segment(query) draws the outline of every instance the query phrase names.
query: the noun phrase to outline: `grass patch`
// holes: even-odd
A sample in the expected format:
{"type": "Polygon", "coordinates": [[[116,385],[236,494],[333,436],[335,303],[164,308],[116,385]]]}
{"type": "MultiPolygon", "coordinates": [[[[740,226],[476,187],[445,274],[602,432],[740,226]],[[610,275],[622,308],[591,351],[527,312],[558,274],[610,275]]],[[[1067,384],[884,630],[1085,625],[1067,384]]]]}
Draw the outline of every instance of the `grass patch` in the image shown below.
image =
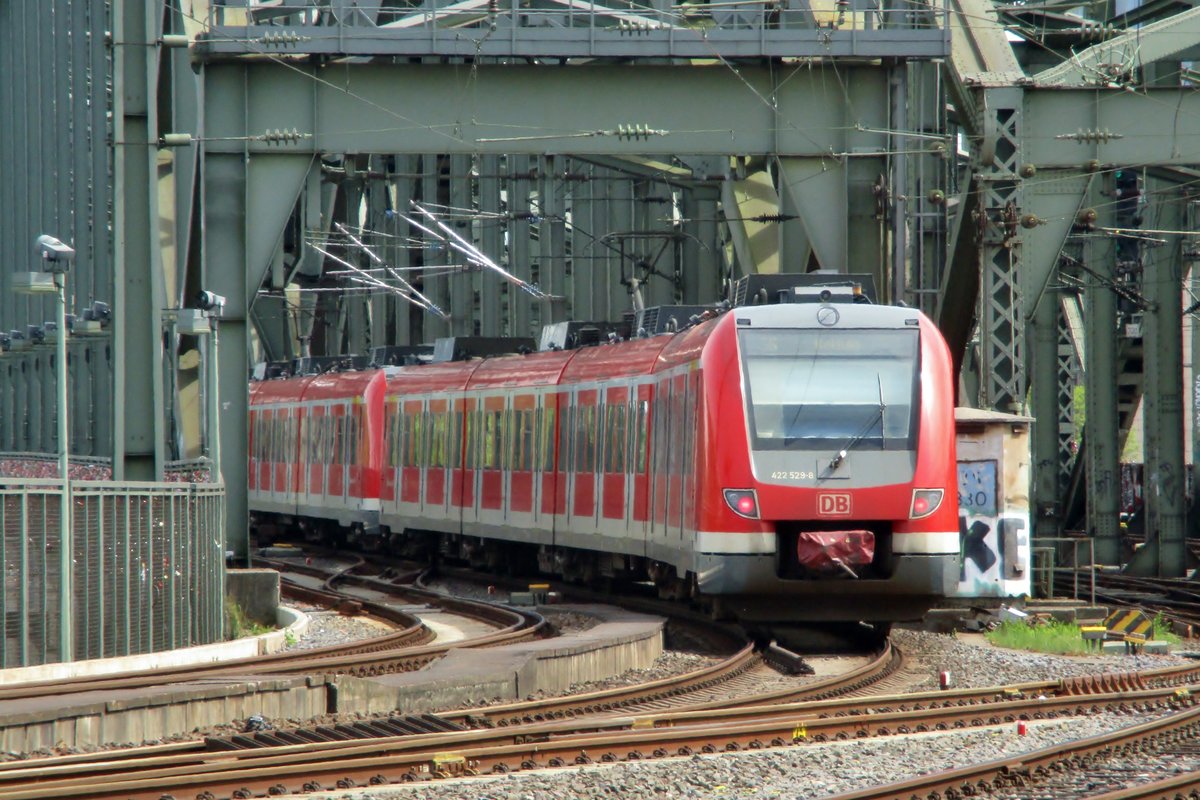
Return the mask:
{"type": "Polygon", "coordinates": [[[1153,619],[1153,633],[1152,638],[1155,640],[1165,641],[1172,645],[1176,645],[1182,643],[1182,638],[1172,631],[1170,622],[1160,614],[1153,619]]]}
{"type": "MultiPolygon", "coordinates": [[[[1064,655],[1079,655],[1096,654],[1098,650],[1090,648],[1083,638],[1079,627],[1073,623],[1053,621],[1043,625],[1032,626],[1020,621],[1005,621],[996,628],[986,633],[985,638],[995,646],[1041,653],[1064,655]]],[[[1170,622],[1159,614],[1152,620],[1153,631],[1149,639],[1167,642],[1172,645],[1178,644],[1183,640],[1171,631],[1170,622]]]]}
{"type": "Polygon", "coordinates": [[[240,605],[231,596],[226,596],[225,601],[226,629],[229,640],[264,634],[273,631],[274,627],[260,624],[249,619],[240,605]]]}
{"type": "Polygon", "coordinates": [[[1072,623],[1053,621],[1045,625],[1031,626],[1023,622],[1013,621],[1005,621],[993,630],[986,633],[985,638],[995,646],[1043,653],[1065,655],[1081,655],[1095,652],[1087,647],[1078,626],[1072,623]]]}

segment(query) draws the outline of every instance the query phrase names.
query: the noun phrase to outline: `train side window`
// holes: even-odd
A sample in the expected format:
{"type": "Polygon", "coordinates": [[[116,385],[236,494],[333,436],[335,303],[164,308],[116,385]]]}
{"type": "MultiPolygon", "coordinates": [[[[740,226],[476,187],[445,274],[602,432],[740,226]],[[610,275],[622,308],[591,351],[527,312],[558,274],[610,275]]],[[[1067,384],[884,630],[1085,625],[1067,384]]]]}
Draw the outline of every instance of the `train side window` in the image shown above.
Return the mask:
{"type": "Polygon", "coordinates": [[[325,445],[324,460],[326,464],[333,465],[337,465],[337,449],[339,444],[337,436],[337,419],[334,413],[334,407],[330,406],[326,408],[325,421],[326,425],[324,445],[325,445]]]}
{"type": "Polygon", "coordinates": [[[502,467],[505,459],[506,443],[505,428],[506,416],[506,412],[502,411],[492,411],[493,423],[492,422],[493,430],[494,446],[490,463],[490,467],[494,469],[502,467]]]}
{"type": "Polygon", "coordinates": [[[465,467],[469,469],[474,469],[476,465],[475,443],[476,443],[478,423],[477,411],[473,410],[465,413],[464,417],[465,431],[465,467]]]}
{"type": "Polygon", "coordinates": [[[563,409],[563,413],[559,421],[558,463],[561,471],[565,472],[574,472],[574,464],[572,446],[575,438],[574,427],[575,423],[576,409],[572,402],[573,398],[565,396],[567,404],[563,409]]]}
{"type": "Polygon", "coordinates": [[[431,431],[433,415],[428,410],[423,410],[420,414],[422,421],[422,433],[419,445],[419,452],[418,465],[423,468],[429,466],[431,462],[430,454],[431,452],[431,431]]]}
{"type": "Polygon", "coordinates": [[[450,466],[456,469],[462,467],[462,440],[463,436],[464,414],[456,410],[450,412],[450,433],[449,462],[450,466]]]}
{"type": "Polygon", "coordinates": [[[535,432],[535,411],[531,409],[525,409],[520,412],[522,419],[522,425],[520,442],[521,454],[521,471],[532,471],[535,466],[534,448],[536,439],[535,432]]]}
{"type": "Polygon", "coordinates": [[[587,437],[587,430],[591,413],[591,407],[579,406],[575,410],[575,434],[574,438],[575,472],[587,472],[587,452],[588,448],[587,437]]]}
{"type": "Polygon", "coordinates": [[[325,407],[323,405],[321,409],[322,413],[318,420],[318,439],[317,462],[323,468],[329,464],[328,442],[330,438],[330,432],[329,428],[330,418],[325,407]]]}
{"type": "MultiPolygon", "coordinates": [[[[548,405],[541,410],[541,466],[543,472],[549,472],[554,470],[554,454],[556,409],[552,405],[548,405]]],[[[548,395],[544,398],[547,402],[552,401],[553,395],[548,395]]]]}
{"type": "Polygon", "coordinates": [[[428,464],[429,467],[437,468],[443,466],[444,440],[444,414],[440,412],[431,412],[430,449],[428,464]]]}
{"type": "Polygon", "coordinates": [[[531,471],[543,471],[544,448],[543,428],[545,411],[542,405],[544,401],[544,395],[537,398],[538,405],[531,412],[531,436],[530,467],[531,471]]]}
{"type": "Polygon", "coordinates": [[[650,406],[648,400],[641,400],[637,402],[637,414],[635,440],[635,469],[638,474],[646,474],[648,458],[647,453],[649,416],[650,406]]]}

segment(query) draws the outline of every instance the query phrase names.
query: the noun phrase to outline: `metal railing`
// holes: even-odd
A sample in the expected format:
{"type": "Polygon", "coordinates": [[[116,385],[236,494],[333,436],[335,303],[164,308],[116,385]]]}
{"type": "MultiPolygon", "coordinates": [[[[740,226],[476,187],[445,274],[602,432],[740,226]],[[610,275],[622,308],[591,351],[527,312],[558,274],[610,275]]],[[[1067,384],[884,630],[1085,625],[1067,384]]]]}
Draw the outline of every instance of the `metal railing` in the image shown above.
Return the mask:
{"type": "Polygon", "coordinates": [[[893,0],[719,0],[708,2],[675,2],[671,0],[534,0],[428,0],[405,7],[379,2],[338,3],[293,1],[281,3],[242,2],[210,5],[204,24],[204,49],[213,53],[262,52],[377,54],[413,52],[452,54],[457,46],[469,46],[473,55],[554,53],[595,57],[648,55],[661,51],[698,57],[780,55],[811,42],[831,56],[878,48],[898,56],[925,58],[949,54],[949,4],[943,0],[921,3],[893,0]]]}
{"type": "MultiPolygon", "coordinates": [[[[219,641],[224,635],[225,559],[224,524],[225,491],[222,484],[109,482],[92,481],[71,483],[73,507],[73,570],[68,623],[74,632],[74,657],[78,660],[145,653],[219,641]]],[[[0,602],[0,616],[4,621],[4,635],[0,643],[0,668],[59,662],[62,620],[59,516],[63,489],[59,480],[0,478],[0,559],[6,575],[0,602]]]]}
{"type": "Polygon", "coordinates": [[[1055,571],[1064,545],[1071,544],[1071,566],[1073,573],[1071,584],[1072,599],[1081,599],[1081,589],[1086,590],[1088,602],[1095,605],[1096,579],[1094,540],[1090,538],[1062,537],[1035,537],[1032,544],[1033,557],[1032,574],[1034,591],[1043,597],[1052,598],[1056,595],[1055,571]],[[1080,545],[1086,545],[1087,560],[1081,564],[1080,558],[1080,545]],[[1082,569],[1086,568],[1084,575],[1084,586],[1080,586],[1082,569]]]}

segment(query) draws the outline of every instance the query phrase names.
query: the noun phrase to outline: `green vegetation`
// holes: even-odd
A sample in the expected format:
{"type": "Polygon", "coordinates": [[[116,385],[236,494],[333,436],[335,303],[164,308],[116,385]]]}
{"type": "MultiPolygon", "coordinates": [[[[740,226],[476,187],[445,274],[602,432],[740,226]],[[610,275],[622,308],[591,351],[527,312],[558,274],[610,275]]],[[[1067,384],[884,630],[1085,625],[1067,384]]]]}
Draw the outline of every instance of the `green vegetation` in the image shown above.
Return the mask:
{"type": "Polygon", "coordinates": [[[1153,619],[1153,640],[1165,641],[1173,645],[1180,644],[1183,640],[1172,631],[1170,622],[1160,614],[1153,619]]]}
{"type": "Polygon", "coordinates": [[[249,619],[240,605],[230,596],[225,597],[225,609],[227,638],[231,640],[268,633],[275,628],[254,622],[249,619]]]}
{"type": "Polygon", "coordinates": [[[1064,655],[1079,655],[1096,652],[1087,647],[1077,624],[1053,621],[1043,625],[1031,626],[1023,622],[1007,621],[985,635],[986,639],[995,646],[1044,653],[1064,655]]]}
{"type": "MultiPolygon", "coordinates": [[[[1049,654],[1070,655],[1096,654],[1097,650],[1089,647],[1077,625],[1073,623],[1052,621],[1045,624],[1031,625],[1024,622],[1007,621],[985,634],[985,638],[995,646],[1049,654]]],[[[1159,614],[1153,621],[1153,633],[1151,639],[1177,645],[1182,639],[1171,631],[1170,622],[1159,614]]]]}

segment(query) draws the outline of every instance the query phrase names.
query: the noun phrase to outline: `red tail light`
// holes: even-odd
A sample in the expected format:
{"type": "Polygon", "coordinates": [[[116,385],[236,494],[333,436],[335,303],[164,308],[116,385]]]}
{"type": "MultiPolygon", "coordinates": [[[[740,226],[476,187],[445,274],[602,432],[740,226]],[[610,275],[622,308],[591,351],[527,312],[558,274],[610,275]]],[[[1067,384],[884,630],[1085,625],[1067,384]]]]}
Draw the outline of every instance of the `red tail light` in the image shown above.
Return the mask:
{"type": "Polygon", "coordinates": [[[944,491],[940,489],[914,489],[910,514],[910,519],[918,519],[929,516],[936,511],[942,502],[944,491]]]}
{"type": "Polygon", "coordinates": [[[724,496],[728,506],[738,515],[750,519],[759,519],[759,513],[755,491],[751,489],[724,489],[724,496]]]}

